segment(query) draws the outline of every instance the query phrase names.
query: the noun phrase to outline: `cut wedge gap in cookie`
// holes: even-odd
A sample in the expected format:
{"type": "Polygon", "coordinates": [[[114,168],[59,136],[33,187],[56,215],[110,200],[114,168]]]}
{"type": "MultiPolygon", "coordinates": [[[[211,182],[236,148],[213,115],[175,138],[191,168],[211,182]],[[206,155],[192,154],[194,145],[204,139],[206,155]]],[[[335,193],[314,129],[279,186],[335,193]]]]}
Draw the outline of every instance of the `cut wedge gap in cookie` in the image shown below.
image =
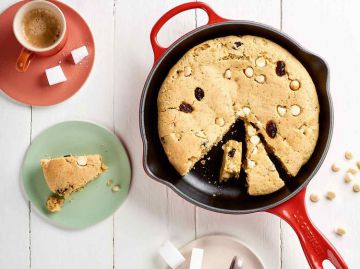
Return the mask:
{"type": "Polygon", "coordinates": [[[245,171],[247,175],[248,194],[252,196],[266,195],[274,192],[282,188],[285,184],[283,180],[280,177],[275,165],[270,158],[260,138],[257,133],[257,131],[250,123],[245,124],[246,132],[246,142],[247,146],[246,159],[246,164],[244,165],[245,171]]]}

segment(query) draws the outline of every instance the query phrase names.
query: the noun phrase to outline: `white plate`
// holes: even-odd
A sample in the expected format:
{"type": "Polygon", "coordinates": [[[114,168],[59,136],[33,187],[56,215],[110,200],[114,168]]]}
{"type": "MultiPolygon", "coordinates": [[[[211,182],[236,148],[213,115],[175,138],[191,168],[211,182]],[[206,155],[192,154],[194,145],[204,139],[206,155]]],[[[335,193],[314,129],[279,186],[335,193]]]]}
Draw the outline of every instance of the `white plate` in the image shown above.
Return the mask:
{"type": "Polygon", "coordinates": [[[214,235],[212,236],[207,236],[203,237],[191,242],[182,248],[180,251],[184,256],[187,260],[177,269],[188,269],[190,264],[191,252],[193,248],[199,248],[204,249],[204,256],[203,260],[202,269],[228,269],[234,256],[238,256],[243,262],[243,269],[265,269],[265,267],[260,259],[250,248],[237,239],[228,236],[214,235]]]}

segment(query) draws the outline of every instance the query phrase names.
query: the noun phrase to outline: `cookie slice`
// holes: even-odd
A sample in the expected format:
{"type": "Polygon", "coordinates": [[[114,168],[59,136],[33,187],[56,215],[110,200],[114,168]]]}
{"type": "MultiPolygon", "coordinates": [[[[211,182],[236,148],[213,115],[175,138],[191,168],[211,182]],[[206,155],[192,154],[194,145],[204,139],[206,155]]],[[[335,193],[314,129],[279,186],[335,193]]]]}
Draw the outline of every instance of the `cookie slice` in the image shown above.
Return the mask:
{"type": "Polygon", "coordinates": [[[69,156],[50,159],[44,159],[40,161],[44,176],[49,189],[54,193],[60,196],[67,197],[72,193],[83,187],[88,183],[96,178],[107,170],[107,166],[104,164],[100,155],[96,154],[97,155],[77,156],[69,156]]]}
{"type": "Polygon", "coordinates": [[[247,148],[246,157],[247,161],[245,167],[245,171],[247,175],[248,193],[253,196],[264,195],[272,193],[278,190],[284,186],[284,182],[280,177],[277,171],[275,166],[270,159],[259,137],[255,128],[251,124],[246,124],[246,142],[247,148]]]}
{"type": "Polygon", "coordinates": [[[228,140],[224,145],[224,151],[222,164],[220,172],[220,182],[224,182],[231,178],[239,178],[241,169],[242,155],[242,143],[234,140],[228,140]]]}

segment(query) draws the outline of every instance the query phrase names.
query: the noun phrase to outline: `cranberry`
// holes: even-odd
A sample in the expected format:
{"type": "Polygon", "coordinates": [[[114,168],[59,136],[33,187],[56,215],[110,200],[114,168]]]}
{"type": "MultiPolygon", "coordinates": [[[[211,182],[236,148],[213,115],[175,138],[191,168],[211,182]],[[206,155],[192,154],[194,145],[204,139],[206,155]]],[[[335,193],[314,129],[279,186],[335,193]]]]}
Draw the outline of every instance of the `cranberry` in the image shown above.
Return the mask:
{"type": "Polygon", "coordinates": [[[191,113],[193,110],[192,106],[189,104],[185,102],[182,102],[179,107],[179,110],[185,113],[191,113]]]}
{"type": "Polygon", "coordinates": [[[204,97],[204,93],[203,89],[202,89],[199,87],[198,86],[195,90],[194,95],[195,93],[195,98],[199,101],[203,99],[204,97]]]}
{"type": "Polygon", "coordinates": [[[235,154],[236,150],[237,149],[232,148],[228,153],[228,156],[231,158],[233,158],[235,154]]]}
{"type": "Polygon", "coordinates": [[[276,69],[276,73],[278,76],[282,76],[285,75],[285,62],[283,61],[277,61],[276,69]]]}
{"type": "Polygon", "coordinates": [[[276,136],[277,132],[277,127],[275,122],[271,120],[268,123],[267,121],[266,127],[266,131],[268,135],[270,138],[274,138],[276,136]]]}

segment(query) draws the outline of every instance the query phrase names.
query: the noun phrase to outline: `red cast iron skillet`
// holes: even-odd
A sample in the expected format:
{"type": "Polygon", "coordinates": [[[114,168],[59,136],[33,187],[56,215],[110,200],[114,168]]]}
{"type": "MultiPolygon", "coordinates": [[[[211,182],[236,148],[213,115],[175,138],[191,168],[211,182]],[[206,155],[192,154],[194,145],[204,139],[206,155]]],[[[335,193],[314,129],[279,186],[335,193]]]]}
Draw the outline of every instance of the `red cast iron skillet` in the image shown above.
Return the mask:
{"type": "MultiPolygon", "coordinates": [[[[140,107],[140,126],[144,149],[144,169],[150,177],[168,186],[183,198],[200,207],[221,213],[240,214],[264,211],[277,215],[289,223],[294,229],[298,236],[310,266],[314,269],[320,269],[324,260],[328,260],[338,269],[348,268],[343,259],[335,249],[314,226],[307,215],[304,199],[307,185],[318,170],[323,161],[328,150],[332,134],[333,120],[333,111],[331,99],[328,90],[328,69],[326,63],[320,58],[308,52],[286,35],[270,27],[249,21],[236,21],[224,19],[219,16],[206,4],[199,2],[191,2],[176,7],[162,16],[152,29],[151,36],[151,42],[155,57],[154,65],[148,77],[143,90],[140,107]],[[310,74],[316,86],[320,104],[320,134],[316,147],[309,161],[302,168],[297,176],[289,180],[285,187],[275,193],[260,197],[252,197],[247,194],[244,184],[241,180],[219,185],[211,183],[218,178],[222,154],[221,145],[215,147],[209,152],[210,160],[206,162],[205,170],[199,163],[187,176],[181,177],[169,162],[160,142],[157,125],[157,96],[162,83],[171,68],[189,49],[206,40],[229,35],[248,35],[260,36],[272,40],[286,49],[302,62],[310,74]],[[196,8],[202,9],[208,14],[209,20],[207,24],[192,31],[180,38],[168,48],[161,47],[157,41],[157,35],[162,26],[175,15],[187,10],[196,8]]],[[[230,138],[241,139],[245,133],[242,122],[235,123],[234,131],[227,134],[224,141],[230,138]]]]}

